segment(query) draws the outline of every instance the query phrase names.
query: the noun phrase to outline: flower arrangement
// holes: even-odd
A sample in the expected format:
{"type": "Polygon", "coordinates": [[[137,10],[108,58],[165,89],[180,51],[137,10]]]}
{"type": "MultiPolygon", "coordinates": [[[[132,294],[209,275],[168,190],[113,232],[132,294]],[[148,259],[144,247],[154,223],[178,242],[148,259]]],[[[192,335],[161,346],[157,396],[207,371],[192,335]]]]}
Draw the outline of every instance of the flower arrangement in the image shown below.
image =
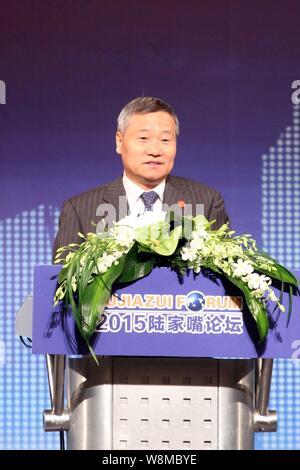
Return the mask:
{"type": "MultiPolygon", "coordinates": [[[[214,222],[210,222],[203,216],[177,218],[173,213],[147,211],[139,217],[129,216],[116,223],[109,230],[99,233],[78,234],[84,241],[80,244],[72,243],[58,249],[54,263],[63,264],[58,280],[58,287],[55,294],[54,305],[63,302],[66,306],[70,305],[79,331],[94,356],[90,340],[99,322],[102,313],[117,284],[131,282],[146,276],[156,266],[166,266],[177,271],[182,277],[190,270],[199,273],[204,268],[223,275],[243,292],[248,308],[256,323],[260,339],[264,339],[268,333],[269,325],[267,309],[269,302],[275,302],[275,306],[284,312],[284,307],[272,288],[272,279],[282,282],[282,292],[286,283],[290,286],[290,301],[293,287],[299,284],[293,274],[266,253],[257,248],[255,240],[248,234],[238,236],[225,224],[216,231],[212,227],[214,222]]],[[[287,319],[291,315],[291,301],[287,319]]]]}

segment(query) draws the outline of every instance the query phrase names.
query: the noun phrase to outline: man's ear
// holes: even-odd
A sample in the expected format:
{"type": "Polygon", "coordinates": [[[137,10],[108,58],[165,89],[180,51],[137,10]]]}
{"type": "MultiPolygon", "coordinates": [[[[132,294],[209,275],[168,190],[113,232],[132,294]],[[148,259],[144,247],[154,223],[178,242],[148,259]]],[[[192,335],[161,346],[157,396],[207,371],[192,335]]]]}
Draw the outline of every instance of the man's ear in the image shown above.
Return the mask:
{"type": "Polygon", "coordinates": [[[121,154],[122,142],[122,135],[118,130],[116,133],[116,153],[121,154]]]}

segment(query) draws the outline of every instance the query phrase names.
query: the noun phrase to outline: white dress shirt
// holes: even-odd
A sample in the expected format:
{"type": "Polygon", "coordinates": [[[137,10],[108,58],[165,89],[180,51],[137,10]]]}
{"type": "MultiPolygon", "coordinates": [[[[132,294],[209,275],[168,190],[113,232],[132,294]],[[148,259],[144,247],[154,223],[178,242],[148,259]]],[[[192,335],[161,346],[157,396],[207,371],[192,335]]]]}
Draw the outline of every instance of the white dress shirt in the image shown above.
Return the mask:
{"type": "MultiPolygon", "coordinates": [[[[125,190],[128,202],[130,214],[137,215],[141,214],[145,212],[145,206],[143,201],[140,196],[143,192],[148,192],[130,180],[124,172],[123,175],[123,183],[125,190]]],[[[153,211],[161,211],[162,209],[163,196],[165,187],[165,179],[160,184],[150,190],[155,191],[159,196],[153,205],[153,211]]]]}

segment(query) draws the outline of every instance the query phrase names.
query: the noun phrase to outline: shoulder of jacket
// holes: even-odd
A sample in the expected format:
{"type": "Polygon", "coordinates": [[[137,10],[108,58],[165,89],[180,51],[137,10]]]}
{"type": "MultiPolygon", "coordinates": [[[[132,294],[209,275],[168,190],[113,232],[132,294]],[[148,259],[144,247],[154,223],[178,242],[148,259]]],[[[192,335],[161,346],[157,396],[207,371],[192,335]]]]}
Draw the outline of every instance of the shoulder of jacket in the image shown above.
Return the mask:
{"type": "Polygon", "coordinates": [[[73,196],[64,201],[64,206],[75,206],[83,200],[96,198],[97,199],[101,199],[103,194],[107,188],[110,188],[114,186],[119,184],[122,180],[122,178],[117,178],[117,179],[111,182],[107,183],[104,184],[83,192],[73,196]]]}
{"type": "Polygon", "coordinates": [[[195,190],[204,192],[212,196],[219,192],[218,191],[211,187],[203,183],[198,182],[189,178],[170,175],[168,178],[168,181],[175,186],[186,186],[184,187],[193,191],[195,190]]]}

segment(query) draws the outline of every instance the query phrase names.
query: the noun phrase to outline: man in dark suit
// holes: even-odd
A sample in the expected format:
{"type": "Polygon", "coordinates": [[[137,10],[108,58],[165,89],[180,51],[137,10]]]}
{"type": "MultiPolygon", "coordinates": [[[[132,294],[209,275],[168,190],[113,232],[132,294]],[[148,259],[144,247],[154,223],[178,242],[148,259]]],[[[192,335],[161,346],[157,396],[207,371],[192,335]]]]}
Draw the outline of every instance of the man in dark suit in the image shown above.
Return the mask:
{"type": "Polygon", "coordinates": [[[78,231],[84,234],[103,228],[101,221],[106,220],[106,225],[127,215],[128,211],[137,215],[146,210],[157,210],[166,209],[170,206],[177,206],[186,213],[195,215],[200,212],[209,220],[215,220],[215,229],[228,221],[223,200],[220,194],[207,186],[185,178],[169,175],[173,167],[176,154],[176,145],[179,132],[179,122],[174,110],[167,103],[160,99],[151,97],[139,97],[128,103],[122,110],[118,118],[118,125],[116,135],[116,152],[121,155],[124,168],[123,176],[112,182],[76,196],[65,202],[60,217],[59,227],[54,246],[54,256],[58,248],[73,242],[79,243],[83,240],[78,237],[78,231]]]}

